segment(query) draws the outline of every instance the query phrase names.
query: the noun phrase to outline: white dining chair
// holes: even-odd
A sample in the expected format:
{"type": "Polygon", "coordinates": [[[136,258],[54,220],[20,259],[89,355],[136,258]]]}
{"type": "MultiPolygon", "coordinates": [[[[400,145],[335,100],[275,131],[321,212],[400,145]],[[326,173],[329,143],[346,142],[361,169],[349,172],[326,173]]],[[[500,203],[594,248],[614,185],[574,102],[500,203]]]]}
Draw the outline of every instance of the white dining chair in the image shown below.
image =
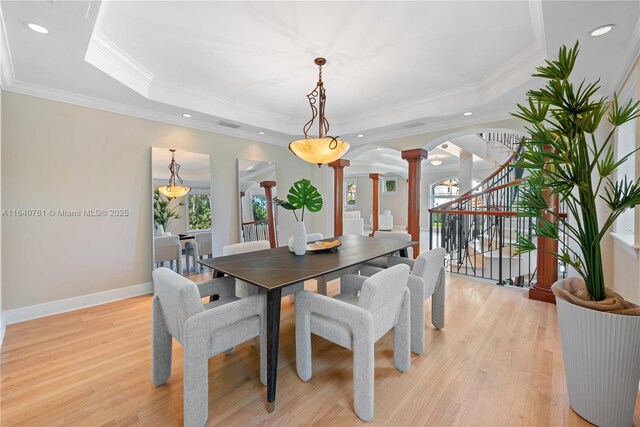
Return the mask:
{"type": "Polygon", "coordinates": [[[266,385],[266,300],[263,294],[240,299],[235,296],[235,279],[231,277],[216,278],[197,284],[166,268],[158,268],[152,272],[155,294],[152,303],[152,380],[155,385],[163,385],[170,379],[172,368],[172,339],[178,341],[184,349],[183,398],[184,425],[189,427],[202,426],[206,423],[208,415],[208,360],[213,357],[239,344],[256,338],[260,339],[260,377],[262,384],[266,385]],[[217,295],[217,300],[206,304],[202,303],[202,298],[217,295]]]}
{"type": "Polygon", "coordinates": [[[398,265],[381,271],[370,277],[354,275],[342,275],[341,280],[342,293],[333,298],[304,291],[298,292],[295,313],[296,347],[296,365],[298,376],[304,381],[308,381],[312,375],[312,360],[311,337],[312,333],[353,351],[354,412],[364,421],[368,421],[374,416],[374,343],[393,328],[394,358],[395,367],[402,372],[406,372],[410,366],[410,292],[407,286],[409,267],[405,265],[398,265]]]}
{"type": "MultiPolygon", "coordinates": [[[[444,264],[446,253],[445,248],[437,248],[420,254],[415,260],[401,257],[388,257],[388,268],[401,264],[408,265],[411,269],[408,285],[411,292],[411,350],[417,354],[422,354],[425,349],[425,313],[424,304],[426,299],[432,298],[432,324],[437,330],[445,327],[446,278],[444,264]]],[[[365,266],[360,269],[363,276],[372,276],[384,270],[378,267],[370,266],[365,266]]]]}
{"type": "Polygon", "coordinates": [[[178,235],[168,235],[166,236],[162,236],[154,237],[154,261],[157,266],[164,266],[164,262],[170,261],[172,267],[175,260],[178,274],[183,274],[182,263],[182,249],[178,235]]]}

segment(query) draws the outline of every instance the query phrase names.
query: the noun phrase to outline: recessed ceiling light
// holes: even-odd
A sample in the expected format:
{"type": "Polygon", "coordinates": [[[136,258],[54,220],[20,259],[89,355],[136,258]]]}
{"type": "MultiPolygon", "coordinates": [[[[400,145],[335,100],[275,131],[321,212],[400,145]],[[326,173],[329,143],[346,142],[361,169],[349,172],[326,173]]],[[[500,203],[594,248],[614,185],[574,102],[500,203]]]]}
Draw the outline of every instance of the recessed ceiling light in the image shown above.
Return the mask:
{"type": "Polygon", "coordinates": [[[593,30],[589,33],[590,36],[595,37],[603,35],[611,31],[615,26],[614,24],[608,24],[599,27],[593,30]]]}
{"type": "Polygon", "coordinates": [[[473,114],[472,112],[466,112],[462,114],[465,116],[469,116],[473,114]]]}
{"type": "Polygon", "coordinates": [[[358,134],[357,137],[360,138],[364,137],[366,135],[362,134],[358,134]]]}
{"type": "Polygon", "coordinates": [[[184,113],[181,115],[185,118],[191,118],[192,116],[192,115],[188,113],[184,113]]]}
{"type": "Polygon", "coordinates": [[[27,23],[27,27],[33,31],[42,34],[47,34],[49,33],[48,29],[47,29],[44,27],[34,23],[27,23]]]}
{"type": "Polygon", "coordinates": [[[258,131],[259,136],[260,135],[264,135],[266,133],[263,131],[258,131]]]}

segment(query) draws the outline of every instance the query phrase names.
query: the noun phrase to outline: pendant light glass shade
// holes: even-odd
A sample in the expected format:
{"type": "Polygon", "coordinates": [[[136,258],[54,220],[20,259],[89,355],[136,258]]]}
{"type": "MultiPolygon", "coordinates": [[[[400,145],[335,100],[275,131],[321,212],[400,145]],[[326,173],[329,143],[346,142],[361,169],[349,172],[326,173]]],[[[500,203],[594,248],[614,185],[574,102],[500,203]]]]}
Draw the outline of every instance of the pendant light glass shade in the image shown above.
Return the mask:
{"type": "Polygon", "coordinates": [[[166,186],[162,186],[158,188],[159,192],[167,197],[171,198],[175,198],[184,196],[184,195],[188,194],[191,188],[183,185],[176,185],[172,186],[168,185],[166,186]]]}
{"type": "Polygon", "coordinates": [[[181,166],[175,160],[175,149],[169,149],[172,154],[172,158],[170,163],[168,167],[171,173],[168,185],[164,186],[158,187],[158,191],[162,194],[169,198],[174,198],[181,197],[187,194],[192,188],[183,185],[183,179],[179,175],[179,170],[181,166]]]}
{"type": "Polygon", "coordinates": [[[292,153],[301,159],[319,166],[323,164],[330,163],[341,158],[348,150],[350,146],[347,142],[340,140],[338,136],[334,137],[328,135],[329,127],[329,123],[325,116],[325,109],[326,97],[324,85],[322,79],[322,66],[326,64],[326,59],[322,58],[316,58],[314,62],[319,66],[319,77],[316,87],[307,96],[312,113],[312,117],[303,127],[304,135],[304,139],[294,141],[289,144],[289,148],[292,153]],[[318,119],[318,137],[310,137],[309,132],[316,119],[318,119]]]}
{"type": "Polygon", "coordinates": [[[320,165],[329,163],[339,159],[347,152],[350,146],[347,142],[340,140],[329,138],[309,138],[294,141],[289,144],[289,149],[298,157],[308,162],[320,165]]]}

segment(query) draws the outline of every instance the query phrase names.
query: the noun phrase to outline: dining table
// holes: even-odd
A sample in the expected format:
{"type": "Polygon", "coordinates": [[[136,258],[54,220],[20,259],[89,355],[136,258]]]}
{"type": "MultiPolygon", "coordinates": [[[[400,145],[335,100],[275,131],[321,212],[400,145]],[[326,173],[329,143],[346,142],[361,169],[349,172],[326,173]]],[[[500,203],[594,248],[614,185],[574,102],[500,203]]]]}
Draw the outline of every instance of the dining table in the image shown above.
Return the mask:
{"type": "Polygon", "coordinates": [[[302,282],[352,267],[370,260],[397,252],[406,258],[408,248],[418,242],[352,235],[346,235],[324,240],[329,241],[340,240],[342,244],[333,250],[318,252],[307,251],[306,255],[298,256],[291,252],[287,246],[226,256],[216,257],[197,261],[201,264],[213,270],[214,277],[231,276],[263,289],[266,293],[267,311],[267,411],[272,412],[275,407],[281,301],[282,289],[290,285],[302,282]]]}

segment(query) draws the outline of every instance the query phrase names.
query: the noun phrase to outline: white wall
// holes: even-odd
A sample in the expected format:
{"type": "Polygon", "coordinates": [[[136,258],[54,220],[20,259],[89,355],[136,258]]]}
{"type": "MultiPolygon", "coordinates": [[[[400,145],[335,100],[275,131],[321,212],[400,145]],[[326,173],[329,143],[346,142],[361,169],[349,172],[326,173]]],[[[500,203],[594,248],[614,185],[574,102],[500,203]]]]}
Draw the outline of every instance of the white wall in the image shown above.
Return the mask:
{"type": "MultiPolygon", "coordinates": [[[[2,344],[5,330],[5,327],[3,315],[3,300],[2,295],[3,291],[2,268],[2,246],[0,243],[0,345],[2,344]]],[[[2,165],[2,108],[2,98],[4,92],[0,89],[0,188],[2,188],[2,165]]],[[[0,215],[0,242],[2,242],[2,215],[0,215]]],[[[2,197],[0,197],[0,212],[2,212],[2,197]]],[[[0,25],[0,30],[2,29],[0,25]]]]}
{"type": "MultiPolygon", "coordinates": [[[[304,177],[317,176],[316,167],[296,158],[285,148],[48,100],[7,92],[2,98],[2,206],[7,209],[129,209],[127,217],[5,217],[2,222],[3,284],[3,306],[7,310],[151,282],[152,214],[151,209],[150,146],[210,154],[212,175],[214,252],[219,255],[223,245],[238,241],[236,157],[272,161],[277,164],[277,180],[279,187],[288,189],[293,182],[304,177]]],[[[280,217],[281,236],[292,236],[294,231],[293,217],[284,213],[280,217]]],[[[324,228],[326,209],[307,217],[308,229],[324,228]]],[[[326,183],[321,183],[321,192],[326,190],[326,183]]]]}

